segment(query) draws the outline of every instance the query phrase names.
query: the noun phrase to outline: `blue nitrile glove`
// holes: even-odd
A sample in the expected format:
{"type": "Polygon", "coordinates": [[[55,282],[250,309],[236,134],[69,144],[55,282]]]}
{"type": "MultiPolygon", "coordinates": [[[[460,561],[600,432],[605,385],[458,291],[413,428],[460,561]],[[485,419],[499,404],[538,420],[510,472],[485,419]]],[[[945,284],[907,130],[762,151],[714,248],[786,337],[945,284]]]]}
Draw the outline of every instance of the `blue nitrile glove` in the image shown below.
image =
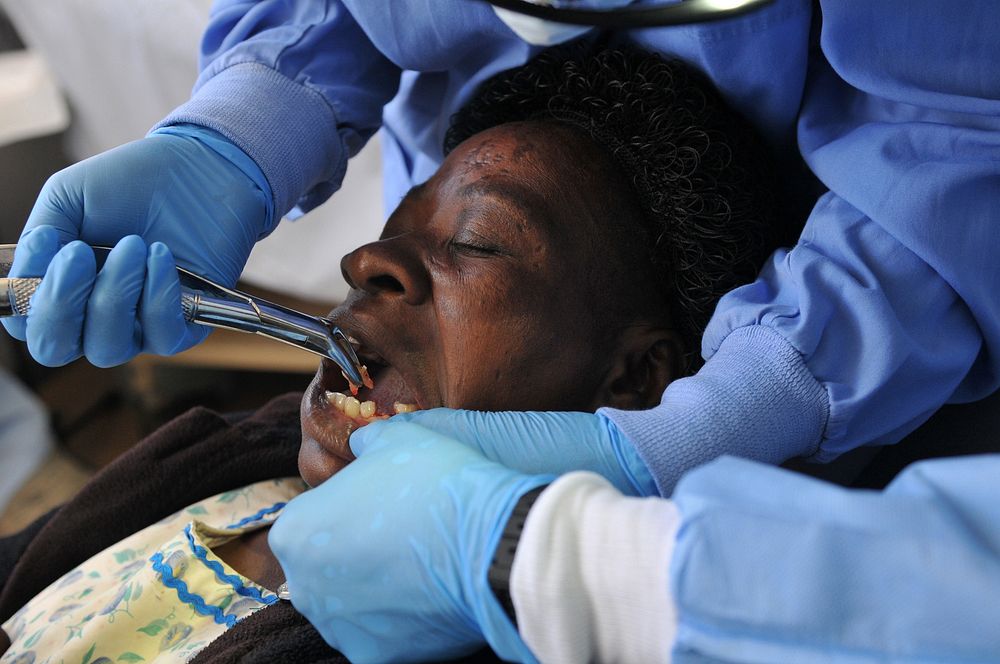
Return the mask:
{"type": "Polygon", "coordinates": [[[50,263],[59,268],[59,279],[47,279],[33,297],[29,316],[2,320],[10,335],[27,342],[32,356],[43,365],[59,366],[84,355],[96,366],[111,366],[125,362],[141,352],[171,355],[202,341],[208,333],[207,327],[185,323],[181,315],[179,286],[174,262],[223,285],[234,286],[256,241],[272,229],[274,218],[271,190],[259,168],[245,153],[216,132],[190,124],[163,128],[142,139],[87,159],[53,175],[42,189],[19,241],[11,276],[47,276],[50,263]],[[140,236],[127,241],[94,279],[93,257],[71,242],[78,239],[93,245],[115,245],[126,236],[140,236]]]}
{"type": "Polygon", "coordinates": [[[473,447],[489,459],[525,473],[543,473],[562,474],[576,470],[592,471],[606,478],[624,495],[657,496],[658,492],[654,479],[632,444],[615,424],[601,413],[563,412],[487,412],[439,408],[425,411],[395,415],[392,420],[416,423],[473,447]]]}
{"type": "Polygon", "coordinates": [[[520,497],[534,488],[552,482],[552,476],[522,474],[491,462],[466,446],[414,424],[378,421],[353,433],[350,446],[358,459],[318,487],[292,500],[270,531],[269,543],[285,573],[292,602],[331,645],[355,662],[439,661],[472,652],[487,643],[507,661],[535,661],[488,585],[487,572],[506,522],[520,497]]]}

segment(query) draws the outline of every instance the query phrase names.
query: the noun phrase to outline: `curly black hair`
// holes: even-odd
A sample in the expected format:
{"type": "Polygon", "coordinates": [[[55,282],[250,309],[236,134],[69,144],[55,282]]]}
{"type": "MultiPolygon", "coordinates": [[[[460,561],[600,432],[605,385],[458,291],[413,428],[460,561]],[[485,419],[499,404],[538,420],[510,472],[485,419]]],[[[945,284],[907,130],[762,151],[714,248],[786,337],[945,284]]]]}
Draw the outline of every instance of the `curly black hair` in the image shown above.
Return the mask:
{"type": "Polygon", "coordinates": [[[777,231],[775,181],[769,152],[753,128],[729,106],[707,78],[686,63],[632,48],[603,48],[592,43],[580,42],[546,51],[522,67],[502,72],[485,82],[470,101],[453,117],[444,142],[445,155],[475,133],[506,123],[522,121],[553,122],[578,128],[604,149],[635,192],[647,248],[672,319],[685,344],[686,369],[693,372],[701,365],[700,344],[704,329],[720,297],[737,286],[751,282],[776,244],[777,231]]]}

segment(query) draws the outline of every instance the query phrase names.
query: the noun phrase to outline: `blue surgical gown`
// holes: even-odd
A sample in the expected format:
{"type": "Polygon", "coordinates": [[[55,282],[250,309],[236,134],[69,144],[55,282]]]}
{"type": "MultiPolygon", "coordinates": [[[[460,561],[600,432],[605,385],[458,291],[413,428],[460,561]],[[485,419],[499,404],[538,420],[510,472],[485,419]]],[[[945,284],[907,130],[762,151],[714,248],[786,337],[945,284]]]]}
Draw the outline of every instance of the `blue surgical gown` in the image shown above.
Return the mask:
{"type": "Polygon", "coordinates": [[[919,462],[904,470],[883,492],[848,490],[773,467],[725,456],[685,475],[674,494],[682,519],[671,565],[672,590],[679,616],[673,662],[753,662],[809,664],[817,662],[1000,662],[1000,504],[997,480],[1000,475],[1000,454],[919,462]]]}
{"type": "MultiPolygon", "coordinates": [[[[827,190],[814,207],[797,246],[775,253],[756,281],[724,297],[703,338],[704,369],[669,385],[658,408],[643,412],[608,411],[648,464],[664,496],[671,493],[683,472],[725,454],[773,463],[801,455],[823,462],[855,447],[897,442],[944,403],[978,399],[998,389],[1000,355],[1000,13],[995,0],[969,0],[954,6],[934,0],[778,0],[758,12],[716,23],[635,31],[617,37],[687,60],[704,71],[779,152],[797,149],[827,190]]],[[[229,137],[255,159],[270,184],[279,210],[305,211],[324,201],[340,184],[348,160],[379,127],[384,131],[387,210],[412,186],[428,178],[442,160],[441,143],[450,117],[492,73],[522,64],[540,50],[517,38],[485,3],[450,0],[371,1],[367,0],[217,0],[203,44],[202,69],[193,98],[164,121],[205,125],[229,137]]],[[[795,547],[803,531],[813,538],[788,579],[824,574],[826,568],[805,554],[848,555],[862,581],[893,573],[879,528],[841,528],[837,521],[865,520],[866,500],[835,500],[813,507],[791,482],[753,482],[745,495],[727,489],[727,478],[741,468],[715,464],[699,471],[722,479],[698,484],[713,501],[734,505],[762,491],[777,505],[803,505],[759,514],[773,528],[738,532],[772,538],[756,573],[743,576],[747,611],[766,617],[788,609],[782,601],[768,601],[767,557],[795,547]]],[[[926,493],[925,501],[941,500],[935,528],[925,528],[903,502],[886,500],[878,525],[890,523],[914,545],[937,553],[937,537],[948,537],[957,563],[950,573],[937,564],[908,582],[917,590],[956,584],[959,593],[982,580],[957,568],[983,555],[996,557],[1000,519],[984,519],[962,526],[963,514],[947,505],[986,493],[1000,499],[1000,483],[966,484],[982,468],[974,461],[955,461],[926,493]],[[980,529],[979,536],[952,537],[964,527],[980,529]]],[[[728,573],[728,547],[697,546],[699,528],[683,529],[677,546],[704,561],[687,569],[680,604],[728,573]]],[[[885,588],[858,582],[857,609],[916,611],[900,581],[885,588]],[[876,595],[898,593],[890,605],[876,595]]],[[[722,619],[701,632],[701,639],[728,639],[740,623],[722,619]]],[[[904,640],[926,626],[901,619],[898,637],[904,640]]],[[[768,622],[795,642],[794,624],[768,622]]],[[[816,621],[848,621],[850,616],[826,612],[816,621]]],[[[959,619],[937,629],[964,629],[959,619]]]]}

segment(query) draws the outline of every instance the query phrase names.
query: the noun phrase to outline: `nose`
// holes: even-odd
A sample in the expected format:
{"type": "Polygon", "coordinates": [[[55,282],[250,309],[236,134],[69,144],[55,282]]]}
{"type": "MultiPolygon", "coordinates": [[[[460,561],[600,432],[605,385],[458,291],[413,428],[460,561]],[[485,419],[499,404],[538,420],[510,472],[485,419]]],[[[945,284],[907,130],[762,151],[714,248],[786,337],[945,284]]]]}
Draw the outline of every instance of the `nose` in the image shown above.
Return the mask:
{"type": "Polygon", "coordinates": [[[366,244],[344,256],[341,262],[341,268],[345,279],[351,287],[373,295],[381,294],[400,297],[408,304],[416,305],[424,301],[430,294],[430,277],[418,254],[420,249],[414,246],[403,237],[397,237],[366,244]]]}

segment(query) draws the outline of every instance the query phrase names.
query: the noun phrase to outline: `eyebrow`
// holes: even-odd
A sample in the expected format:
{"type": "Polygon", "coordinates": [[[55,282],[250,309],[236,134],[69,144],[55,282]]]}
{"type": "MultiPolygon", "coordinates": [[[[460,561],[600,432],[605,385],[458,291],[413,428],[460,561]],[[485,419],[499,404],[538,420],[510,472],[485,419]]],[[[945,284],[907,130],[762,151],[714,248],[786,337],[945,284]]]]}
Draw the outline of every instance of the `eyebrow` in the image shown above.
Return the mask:
{"type": "Polygon", "coordinates": [[[504,206],[508,206],[514,209],[524,221],[540,222],[549,229],[554,228],[542,196],[532,189],[518,184],[509,182],[501,183],[480,180],[470,184],[465,185],[458,190],[458,196],[466,200],[486,197],[500,201],[504,206]]]}

